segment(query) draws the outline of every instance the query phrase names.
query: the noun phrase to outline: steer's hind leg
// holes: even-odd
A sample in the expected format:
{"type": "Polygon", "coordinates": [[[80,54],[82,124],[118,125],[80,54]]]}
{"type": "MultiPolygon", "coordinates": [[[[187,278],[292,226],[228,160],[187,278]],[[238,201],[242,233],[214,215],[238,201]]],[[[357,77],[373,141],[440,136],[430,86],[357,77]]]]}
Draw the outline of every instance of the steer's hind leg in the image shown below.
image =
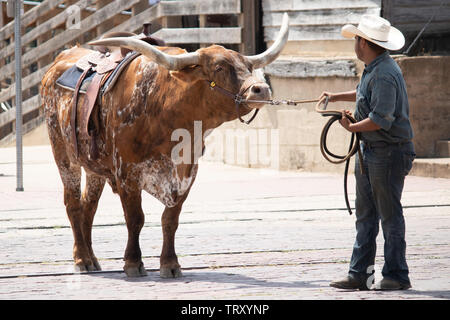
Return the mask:
{"type": "Polygon", "coordinates": [[[81,185],[81,168],[78,166],[70,164],[70,162],[59,159],[57,163],[64,186],[64,202],[66,207],[66,211],[71,225],[74,238],[73,255],[76,269],[81,272],[88,271],[93,271],[97,270],[96,266],[91,256],[88,244],[86,241],[84,233],[85,225],[85,218],[81,196],[80,183],[81,185]]]}
{"type": "Polygon", "coordinates": [[[146,276],[147,274],[141,258],[141,252],[139,242],[139,238],[140,232],[144,224],[144,214],[141,205],[141,190],[136,190],[132,191],[123,189],[120,185],[118,189],[124,211],[128,232],[128,239],[124,259],[125,261],[124,270],[128,277],[133,277],[146,276]]]}
{"type": "Polygon", "coordinates": [[[99,199],[102,193],[105,183],[105,178],[92,174],[88,173],[86,175],[86,185],[81,198],[82,202],[83,222],[83,232],[84,240],[88,248],[89,253],[95,270],[101,270],[101,268],[96,257],[95,256],[92,247],[92,240],[91,238],[93,221],[97,208],[99,199]]]}
{"type": "Polygon", "coordinates": [[[81,170],[80,166],[71,162],[67,153],[66,146],[60,128],[57,117],[57,111],[52,109],[51,104],[46,107],[46,113],[48,132],[56,164],[58,168],[64,189],[64,203],[66,207],[66,211],[71,225],[74,239],[73,254],[76,269],[80,271],[87,271],[96,270],[96,267],[91,257],[90,251],[84,236],[84,216],[83,206],[81,198],[81,170]]]}

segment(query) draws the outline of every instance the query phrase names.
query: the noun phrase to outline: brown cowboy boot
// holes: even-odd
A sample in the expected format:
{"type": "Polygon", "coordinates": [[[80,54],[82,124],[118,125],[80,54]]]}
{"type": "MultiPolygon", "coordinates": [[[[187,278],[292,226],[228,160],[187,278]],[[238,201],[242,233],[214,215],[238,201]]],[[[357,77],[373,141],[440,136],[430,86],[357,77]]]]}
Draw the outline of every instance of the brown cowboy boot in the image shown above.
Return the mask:
{"type": "Polygon", "coordinates": [[[329,286],[340,289],[357,290],[355,289],[364,290],[370,290],[370,289],[367,285],[367,281],[365,280],[360,280],[352,276],[349,275],[343,279],[331,282],[329,286]]]}

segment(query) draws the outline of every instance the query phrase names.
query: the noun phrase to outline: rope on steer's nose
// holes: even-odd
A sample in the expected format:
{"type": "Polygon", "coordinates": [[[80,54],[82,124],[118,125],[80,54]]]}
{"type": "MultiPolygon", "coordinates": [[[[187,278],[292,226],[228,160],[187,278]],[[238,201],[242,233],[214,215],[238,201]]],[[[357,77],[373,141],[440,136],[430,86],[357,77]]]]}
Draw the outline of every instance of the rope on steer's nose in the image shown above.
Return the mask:
{"type": "MultiPolygon", "coordinates": [[[[320,142],[320,150],[325,159],[332,163],[337,164],[345,162],[344,181],[344,193],[347,210],[351,216],[352,212],[348,198],[347,181],[349,165],[351,157],[357,153],[359,157],[361,174],[363,172],[363,165],[361,151],[359,147],[360,143],[360,138],[358,133],[352,133],[351,140],[349,146],[348,153],[345,155],[336,155],[329,150],[327,146],[327,137],[329,129],[334,123],[342,118],[342,112],[337,110],[326,110],[328,103],[328,97],[326,96],[317,102],[315,110],[323,116],[330,118],[323,128],[321,133],[320,142]],[[322,110],[319,106],[324,103],[322,110]]],[[[353,123],[357,121],[351,116],[346,114],[345,116],[353,123]]]]}

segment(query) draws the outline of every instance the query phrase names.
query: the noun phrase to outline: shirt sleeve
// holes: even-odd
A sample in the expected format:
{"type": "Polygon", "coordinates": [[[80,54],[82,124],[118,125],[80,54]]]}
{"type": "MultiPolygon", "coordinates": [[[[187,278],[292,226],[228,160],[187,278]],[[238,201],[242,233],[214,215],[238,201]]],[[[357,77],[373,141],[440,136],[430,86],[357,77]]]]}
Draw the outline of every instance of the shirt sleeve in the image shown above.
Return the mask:
{"type": "Polygon", "coordinates": [[[372,86],[371,98],[370,103],[371,111],[368,116],[372,121],[378,125],[383,129],[387,131],[391,128],[392,124],[395,119],[394,115],[397,95],[397,87],[393,79],[390,79],[386,77],[378,77],[373,79],[372,86]]]}

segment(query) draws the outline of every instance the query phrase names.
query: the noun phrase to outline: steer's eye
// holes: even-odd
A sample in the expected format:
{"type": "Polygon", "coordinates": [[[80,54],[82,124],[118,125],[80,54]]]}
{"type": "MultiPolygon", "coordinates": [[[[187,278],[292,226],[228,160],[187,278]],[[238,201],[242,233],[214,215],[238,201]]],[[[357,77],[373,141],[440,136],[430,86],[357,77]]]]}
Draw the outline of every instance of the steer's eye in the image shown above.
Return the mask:
{"type": "Polygon", "coordinates": [[[223,70],[223,67],[219,65],[217,65],[215,69],[216,72],[219,72],[223,70]]]}

